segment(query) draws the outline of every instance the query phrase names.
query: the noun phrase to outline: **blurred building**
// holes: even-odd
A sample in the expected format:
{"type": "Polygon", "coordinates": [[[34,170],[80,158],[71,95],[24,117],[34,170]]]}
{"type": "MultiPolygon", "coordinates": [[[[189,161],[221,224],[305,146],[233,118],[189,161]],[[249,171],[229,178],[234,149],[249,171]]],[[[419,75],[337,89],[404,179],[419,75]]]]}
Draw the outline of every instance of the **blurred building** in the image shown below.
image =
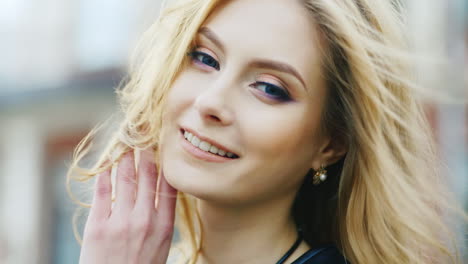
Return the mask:
{"type": "MultiPolygon", "coordinates": [[[[17,264],[78,263],[79,247],[73,236],[71,218],[74,208],[65,190],[65,172],[74,147],[91,128],[117,110],[117,106],[113,92],[125,73],[125,65],[138,36],[157,15],[160,1],[141,1],[137,3],[128,0],[76,1],[50,0],[37,1],[29,0],[2,0],[0,4],[0,118],[0,263],[17,264]]],[[[408,17],[416,49],[423,53],[448,58],[448,63],[442,68],[434,66],[422,67],[420,72],[425,85],[446,90],[457,97],[467,99],[466,54],[467,41],[464,37],[468,27],[466,18],[468,6],[461,0],[408,0],[408,17]]],[[[452,182],[460,201],[467,201],[465,188],[468,174],[467,133],[468,113],[465,103],[448,103],[428,106],[428,113],[438,140],[441,155],[446,161],[450,170],[448,179],[452,182]]]]}
{"type": "Polygon", "coordinates": [[[75,208],[65,190],[65,172],[74,148],[79,141],[95,124],[106,119],[112,113],[117,111],[114,90],[124,75],[126,63],[138,37],[147,26],[157,17],[160,1],[141,1],[137,4],[127,0],[112,0],[97,1],[87,0],[73,1],[51,0],[38,1],[26,0],[5,0],[0,2],[0,97],[0,263],[20,264],[25,263],[78,263],[79,247],[72,233],[71,216],[75,208]]]}

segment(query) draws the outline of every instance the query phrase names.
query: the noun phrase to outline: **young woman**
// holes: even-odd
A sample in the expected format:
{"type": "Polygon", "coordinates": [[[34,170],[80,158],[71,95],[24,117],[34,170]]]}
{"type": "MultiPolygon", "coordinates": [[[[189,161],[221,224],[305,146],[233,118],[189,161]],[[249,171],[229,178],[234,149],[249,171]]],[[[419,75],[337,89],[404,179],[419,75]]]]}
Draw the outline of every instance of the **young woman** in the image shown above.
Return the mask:
{"type": "MultiPolygon", "coordinates": [[[[397,5],[394,1],[376,0],[239,0],[225,1],[203,0],[171,1],[145,36],[139,56],[126,84],[118,92],[124,115],[120,128],[108,143],[108,147],[92,169],[80,171],[82,181],[97,176],[94,198],[84,232],[80,263],[166,263],[171,245],[175,215],[181,232],[179,260],[183,263],[397,263],[439,263],[458,262],[451,249],[445,209],[450,203],[439,179],[430,133],[420,105],[416,100],[403,38],[397,5]],[[111,167],[117,168],[115,185],[111,184],[111,167]],[[115,200],[110,197],[114,188],[115,200]]],[[[78,163],[88,152],[93,131],[79,146],[69,176],[78,168],[78,163]]]]}

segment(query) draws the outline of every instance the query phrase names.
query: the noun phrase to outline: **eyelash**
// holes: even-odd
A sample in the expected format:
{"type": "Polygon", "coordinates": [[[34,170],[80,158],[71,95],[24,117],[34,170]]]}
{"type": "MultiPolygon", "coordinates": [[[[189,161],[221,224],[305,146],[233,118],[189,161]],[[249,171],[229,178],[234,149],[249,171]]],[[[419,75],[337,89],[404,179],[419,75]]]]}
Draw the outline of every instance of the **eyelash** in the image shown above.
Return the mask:
{"type": "Polygon", "coordinates": [[[219,71],[220,69],[219,63],[211,56],[203,52],[197,51],[193,51],[188,53],[188,56],[192,58],[192,59],[211,67],[219,71]],[[204,56],[204,57],[209,59],[213,61],[211,62],[214,62],[214,65],[210,65],[203,61],[203,59],[198,59],[198,56],[204,56]]]}
{"type": "MultiPolygon", "coordinates": [[[[260,81],[250,85],[252,87],[261,91],[265,94],[271,99],[283,102],[289,101],[292,99],[286,89],[280,87],[267,82],[260,81]],[[266,86],[262,89],[257,88],[259,86],[266,86]],[[275,95],[266,92],[269,91],[277,94],[275,95]],[[271,89],[275,89],[272,92],[271,89]]],[[[191,59],[206,65],[215,69],[218,71],[220,70],[220,66],[218,62],[211,56],[203,52],[194,50],[186,54],[191,58],[191,59]],[[210,60],[208,61],[204,61],[204,57],[210,60]],[[202,59],[198,58],[202,55],[202,59]]]]}

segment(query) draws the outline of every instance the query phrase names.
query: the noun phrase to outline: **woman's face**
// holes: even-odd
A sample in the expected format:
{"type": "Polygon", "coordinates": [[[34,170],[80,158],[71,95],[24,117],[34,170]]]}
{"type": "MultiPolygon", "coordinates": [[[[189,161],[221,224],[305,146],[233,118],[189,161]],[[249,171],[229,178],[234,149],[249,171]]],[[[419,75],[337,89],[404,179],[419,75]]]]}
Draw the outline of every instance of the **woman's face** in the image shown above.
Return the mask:
{"type": "Polygon", "coordinates": [[[169,183],[179,190],[207,200],[225,203],[251,203],[295,193],[309,169],[318,167],[324,162],[322,153],[326,138],[319,133],[321,116],[326,94],[319,59],[318,35],[311,16],[298,1],[270,0],[235,0],[218,7],[202,26],[196,37],[196,45],[190,52],[189,59],[173,85],[168,97],[166,113],[164,120],[165,135],[162,142],[162,168],[169,183]]]}

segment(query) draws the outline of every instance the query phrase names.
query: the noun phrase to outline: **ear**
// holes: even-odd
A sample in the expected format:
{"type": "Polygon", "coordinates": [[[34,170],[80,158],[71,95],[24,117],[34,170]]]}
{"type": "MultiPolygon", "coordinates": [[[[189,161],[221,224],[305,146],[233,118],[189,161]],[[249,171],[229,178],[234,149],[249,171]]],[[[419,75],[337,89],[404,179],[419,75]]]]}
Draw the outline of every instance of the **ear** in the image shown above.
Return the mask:
{"type": "Polygon", "coordinates": [[[322,142],[318,152],[312,163],[312,167],[314,170],[318,170],[322,164],[326,167],[335,163],[341,159],[346,153],[348,149],[346,144],[341,140],[335,140],[327,136],[322,142]]]}

